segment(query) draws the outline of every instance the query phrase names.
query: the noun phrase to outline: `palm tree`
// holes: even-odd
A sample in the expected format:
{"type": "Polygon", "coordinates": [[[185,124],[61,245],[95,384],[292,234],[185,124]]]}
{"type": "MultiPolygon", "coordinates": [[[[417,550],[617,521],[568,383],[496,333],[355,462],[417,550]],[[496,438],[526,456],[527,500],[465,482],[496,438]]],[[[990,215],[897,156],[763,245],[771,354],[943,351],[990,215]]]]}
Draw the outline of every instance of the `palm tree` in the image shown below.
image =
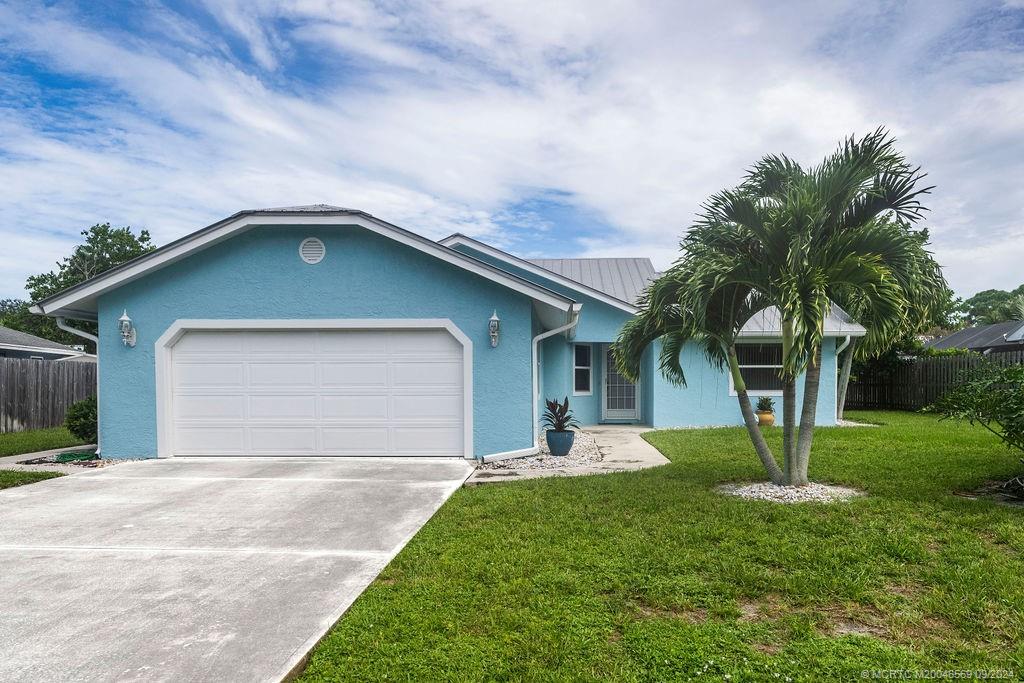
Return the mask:
{"type": "Polygon", "coordinates": [[[643,350],[654,340],[661,339],[660,369],[671,382],[686,385],[678,355],[687,343],[699,343],[708,359],[719,367],[729,366],[741,411],[756,451],[773,483],[805,486],[815,423],[824,323],[835,301],[844,301],[857,311],[867,332],[861,343],[865,354],[886,348],[934,298],[929,287],[946,285],[926,248],[926,233],[913,229],[925,210],[918,198],[931,189],[918,187],[923,175],[894,150],[894,141],[882,128],[861,139],[849,138],[820,164],[806,170],[785,156],[768,156],[755,164],[739,187],[713,195],[704,205],[698,219],[681,242],[681,257],[645,293],[638,316],[623,328],[614,348],[621,372],[634,379],[638,378],[643,350]],[[757,428],[736,356],[735,341],[740,328],[755,314],[771,307],[778,311],[782,341],[783,450],[781,467],[757,428]],[[796,380],[804,374],[803,402],[797,431],[796,380]],[[921,274],[928,273],[928,284],[918,284],[921,274]]]}

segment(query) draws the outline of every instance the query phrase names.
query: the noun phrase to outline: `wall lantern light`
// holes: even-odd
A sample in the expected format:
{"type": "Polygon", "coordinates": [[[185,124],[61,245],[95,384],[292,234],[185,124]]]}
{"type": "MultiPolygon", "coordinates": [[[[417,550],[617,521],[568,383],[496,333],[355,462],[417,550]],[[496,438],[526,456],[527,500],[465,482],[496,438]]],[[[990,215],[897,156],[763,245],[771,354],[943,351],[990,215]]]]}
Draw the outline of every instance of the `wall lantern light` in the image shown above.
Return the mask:
{"type": "Polygon", "coordinates": [[[136,345],[136,332],[131,319],[128,315],[126,309],[118,320],[118,325],[124,346],[133,347],[136,345]]]}
{"type": "Polygon", "coordinates": [[[493,348],[498,346],[500,326],[500,319],[495,310],[489,320],[488,327],[491,346],[493,348]]]}

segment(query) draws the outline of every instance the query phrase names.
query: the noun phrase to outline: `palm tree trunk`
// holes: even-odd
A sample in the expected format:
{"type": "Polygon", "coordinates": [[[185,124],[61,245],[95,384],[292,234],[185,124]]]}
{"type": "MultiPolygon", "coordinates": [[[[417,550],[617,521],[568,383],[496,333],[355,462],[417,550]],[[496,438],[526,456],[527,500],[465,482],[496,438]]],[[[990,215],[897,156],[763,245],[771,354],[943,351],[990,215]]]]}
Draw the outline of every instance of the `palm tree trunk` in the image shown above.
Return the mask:
{"type": "Polygon", "coordinates": [[[839,383],[837,390],[837,419],[843,419],[844,415],[845,404],[851,371],[852,361],[857,343],[857,339],[853,338],[850,342],[846,350],[840,374],[839,383]]]}
{"type": "Polygon", "coordinates": [[[761,461],[772,483],[781,484],[783,480],[783,474],[760,430],[746,387],[741,375],[734,345],[730,345],[728,349],[729,366],[744,422],[758,457],[761,461]]]}
{"type": "Polygon", "coordinates": [[[805,373],[803,400],[796,454],[796,467],[789,483],[793,485],[803,486],[808,484],[808,468],[816,416],[817,401],[820,383],[821,349],[819,345],[814,350],[811,361],[805,373]]]}
{"type": "MultiPolygon", "coordinates": [[[[796,462],[796,441],[795,437],[796,425],[796,378],[787,374],[783,378],[783,482],[789,485],[796,462]]],[[[785,359],[792,348],[794,333],[793,320],[783,320],[782,329],[782,344],[783,358],[785,359]]]]}

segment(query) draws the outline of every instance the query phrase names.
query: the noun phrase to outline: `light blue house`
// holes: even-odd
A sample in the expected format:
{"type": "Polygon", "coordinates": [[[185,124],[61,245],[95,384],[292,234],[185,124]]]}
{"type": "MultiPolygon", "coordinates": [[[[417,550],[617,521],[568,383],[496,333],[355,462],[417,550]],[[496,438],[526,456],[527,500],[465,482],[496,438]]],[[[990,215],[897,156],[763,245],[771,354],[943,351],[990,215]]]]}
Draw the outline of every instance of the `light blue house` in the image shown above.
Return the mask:
{"type": "MultiPolygon", "coordinates": [[[[537,448],[538,420],[543,398],[568,396],[581,424],[620,422],[666,427],[742,424],[728,373],[713,367],[694,349],[684,351],[688,386],[672,386],[655,369],[656,348],[649,351],[636,386],[623,378],[608,359],[609,349],[623,323],[636,313],[634,301],[655,273],[649,259],[567,259],[526,261],[460,234],[435,242],[356,210],[319,205],[241,212],[38,303],[33,308],[73,330],[72,320],[98,320],[100,446],[105,457],[374,455],[494,458],[530,454],[537,448]]],[[[780,395],[777,373],[780,351],[777,321],[769,310],[746,325],[740,355],[746,381],[754,394],[780,395]]],[[[835,423],[836,350],[864,330],[837,309],[827,322],[818,413],[820,425],[835,423]]]]}

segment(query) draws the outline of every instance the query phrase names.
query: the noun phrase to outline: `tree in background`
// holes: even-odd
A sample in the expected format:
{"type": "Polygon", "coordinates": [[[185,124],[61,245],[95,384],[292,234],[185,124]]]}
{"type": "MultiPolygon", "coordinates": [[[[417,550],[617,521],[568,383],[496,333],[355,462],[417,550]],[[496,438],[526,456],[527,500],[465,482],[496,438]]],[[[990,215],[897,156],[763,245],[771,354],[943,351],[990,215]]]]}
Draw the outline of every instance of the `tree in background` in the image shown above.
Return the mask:
{"type": "MultiPolygon", "coordinates": [[[[71,255],[56,263],[56,270],[28,277],[26,287],[30,295],[30,301],[11,299],[0,300],[0,325],[25,332],[68,345],[85,345],[88,352],[95,352],[92,343],[58,328],[52,318],[32,314],[28,311],[31,302],[43,299],[98,275],[125,262],[154,250],[149,232],[143,229],[136,235],[130,227],[112,228],[109,223],[95,225],[81,233],[85,241],[73,248],[71,255]]],[[[76,325],[86,332],[96,333],[96,323],[81,322],[76,325]]]]}
{"type": "Polygon", "coordinates": [[[995,289],[984,290],[963,301],[961,307],[964,318],[967,325],[990,324],[1014,320],[1024,320],[1024,284],[1011,291],[1007,291],[995,289]]]}
{"type": "Polygon", "coordinates": [[[932,314],[932,308],[949,293],[940,269],[926,250],[927,234],[913,228],[925,210],[918,198],[931,189],[918,185],[924,175],[895,150],[893,139],[881,129],[860,139],[850,138],[819,165],[806,169],[785,156],[768,156],[756,164],[740,187],[713,195],[681,244],[682,255],[671,268],[651,284],[640,303],[640,312],[624,326],[613,348],[622,374],[636,381],[645,348],[655,340],[661,339],[660,369],[671,382],[686,384],[680,356],[685,344],[696,343],[710,361],[731,371],[741,413],[755,449],[773,484],[806,486],[816,416],[824,324],[834,301],[844,301],[858,312],[867,333],[861,342],[864,354],[878,353],[932,314]],[[753,315],[771,306],[778,310],[781,317],[783,409],[783,449],[781,466],[759,430],[739,367],[735,345],[737,334],[753,315]],[[803,372],[804,390],[797,435],[796,378],[803,372]]]}

